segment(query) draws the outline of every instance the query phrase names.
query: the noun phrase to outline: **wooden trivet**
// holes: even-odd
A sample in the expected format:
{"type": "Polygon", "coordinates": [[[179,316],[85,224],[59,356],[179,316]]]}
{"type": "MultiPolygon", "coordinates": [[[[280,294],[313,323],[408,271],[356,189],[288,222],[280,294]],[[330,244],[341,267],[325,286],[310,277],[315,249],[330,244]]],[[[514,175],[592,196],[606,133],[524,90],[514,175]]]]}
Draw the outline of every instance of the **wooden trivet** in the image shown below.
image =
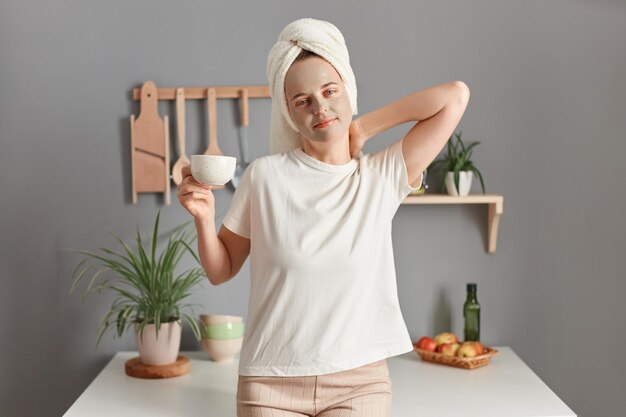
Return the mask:
{"type": "Polygon", "coordinates": [[[153,379],[177,377],[185,374],[190,371],[191,366],[189,358],[185,356],[178,356],[176,361],[174,363],[163,365],[148,365],[144,364],[140,361],[140,357],[136,357],[128,360],[125,364],[125,371],[128,376],[146,379],[153,379]]]}

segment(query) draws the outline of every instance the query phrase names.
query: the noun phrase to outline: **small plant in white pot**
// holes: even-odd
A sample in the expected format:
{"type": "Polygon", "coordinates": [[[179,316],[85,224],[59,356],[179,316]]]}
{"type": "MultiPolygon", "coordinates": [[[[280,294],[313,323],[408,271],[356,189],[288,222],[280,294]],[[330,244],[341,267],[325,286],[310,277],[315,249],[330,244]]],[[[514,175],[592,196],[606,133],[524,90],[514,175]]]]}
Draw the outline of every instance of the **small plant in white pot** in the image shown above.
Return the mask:
{"type": "Polygon", "coordinates": [[[430,167],[434,168],[440,165],[443,166],[444,175],[441,186],[441,192],[443,193],[445,187],[449,195],[458,196],[467,196],[470,190],[472,181],[473,173],[476,173],[480,180],[482,189],[484,195],[485,189],[482,175],[471,160],[472,148],[481,142],[474,142],[466,147],[463,143],[461,139],[462,132],[453,135],[457,138],[457,143],[454,143],[452,136],[449,140],[447,146],[447,153],[443,158],[432,163],[430,167]]]}
{"type": "Polygon", "coordinates": [[[197,340],[201,341],[201,333],[196,320],[182,310],[192,304],[180,304],[190,293],[190,289],[207,277],[202,268],[192,268],[174,277],[174,271],[183,254],[188,251],[199,264],[199,259],[189,245],[197,238],[189,239],[184,228],[189,222],[178,227],[170,234],[165,248],[157,257],[156,252],[160,210],[155,221],[149,248],[145,249],[137,226],[137,249],[133,250],[115,232],[109,231],[121,245],[123,250],[119,252],[101,247],[102,254],[84,250],[69,249],[87,256],[74,269],[70,294],[86,276],[93,274],[83,297],[93,291],[109,290],[118,295],[109,310],[101,319],[101,329],[96,342],[97,347],[104,332],[111,326],[115,326],[117,336],[121,337],[129,327],[133,325],[141,363],[148,365],[163,365],[175,362],[179,354],[183,318],[189,323],[197,340]],[[107,271],[113,272],[113,278],[103,279],[101,273],[107,271]],[[94,264],[88,262],[96,260],[101,268],[94,272],[94,264]]]}

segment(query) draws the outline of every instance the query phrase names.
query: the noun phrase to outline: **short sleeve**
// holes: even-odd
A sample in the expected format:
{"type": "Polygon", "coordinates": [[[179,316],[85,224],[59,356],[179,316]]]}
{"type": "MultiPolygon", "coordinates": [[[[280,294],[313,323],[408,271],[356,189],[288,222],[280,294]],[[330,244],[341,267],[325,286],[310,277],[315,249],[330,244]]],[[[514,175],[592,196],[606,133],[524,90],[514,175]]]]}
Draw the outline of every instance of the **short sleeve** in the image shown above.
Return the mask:
{"type": "Polygon", "coordinates": [[[375,170],[380,173],[383,178],[388,182],[391,191],[398,204],[411,192],[420,188],[423,181],[423,171],[421,174],[420,181],[417,187],[412,187],[409,183],[408,173],[402,149],[402,139],[393,143],[381,151],[370,155],[370,163],[375,170]]]}
{"type": "Polygon", "coordinates": [[[230,206],[223,220],[223,225],[233,232],[245,238],[250,239],[250,227],[251,221],[250,204],[252,188],[252,173],[256,160],[248,165],[241,177],[233,195],[230,206]]]}

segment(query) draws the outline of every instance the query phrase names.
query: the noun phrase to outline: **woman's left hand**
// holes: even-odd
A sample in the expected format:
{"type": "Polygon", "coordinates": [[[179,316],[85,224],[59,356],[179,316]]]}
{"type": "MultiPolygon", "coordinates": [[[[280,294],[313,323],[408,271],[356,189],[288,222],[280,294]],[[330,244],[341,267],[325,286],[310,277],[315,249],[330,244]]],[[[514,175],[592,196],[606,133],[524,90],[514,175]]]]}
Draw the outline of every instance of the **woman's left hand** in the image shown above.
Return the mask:
{"type": "Polygon", "coordinates": [[[349,127],[349,141],[350,155],[353,159],[361,150],[363,146],[367,139],[361,128],[359,119],[357,119],[352,121],[349,127]]]}

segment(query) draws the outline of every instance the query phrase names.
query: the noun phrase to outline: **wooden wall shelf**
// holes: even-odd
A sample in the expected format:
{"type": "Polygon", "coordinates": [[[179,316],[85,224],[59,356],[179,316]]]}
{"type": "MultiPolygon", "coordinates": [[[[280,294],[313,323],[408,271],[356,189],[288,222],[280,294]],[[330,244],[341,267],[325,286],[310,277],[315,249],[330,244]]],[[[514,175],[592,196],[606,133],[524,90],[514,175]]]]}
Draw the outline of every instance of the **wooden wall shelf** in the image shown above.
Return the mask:
{"type": "Polygon", "coordinates": [[[495,253],[496,248],[498,227],[500,218],[503,212],[503,196],[495,194],[472,194],[467,196],[461,197],[444,194],[425,194],[421,195],[409,196],[404,199],[402,204],[488,204],[488,220],[487,225],[488,229],[487,233],[488,241],[488,253],[495,253]]]}

